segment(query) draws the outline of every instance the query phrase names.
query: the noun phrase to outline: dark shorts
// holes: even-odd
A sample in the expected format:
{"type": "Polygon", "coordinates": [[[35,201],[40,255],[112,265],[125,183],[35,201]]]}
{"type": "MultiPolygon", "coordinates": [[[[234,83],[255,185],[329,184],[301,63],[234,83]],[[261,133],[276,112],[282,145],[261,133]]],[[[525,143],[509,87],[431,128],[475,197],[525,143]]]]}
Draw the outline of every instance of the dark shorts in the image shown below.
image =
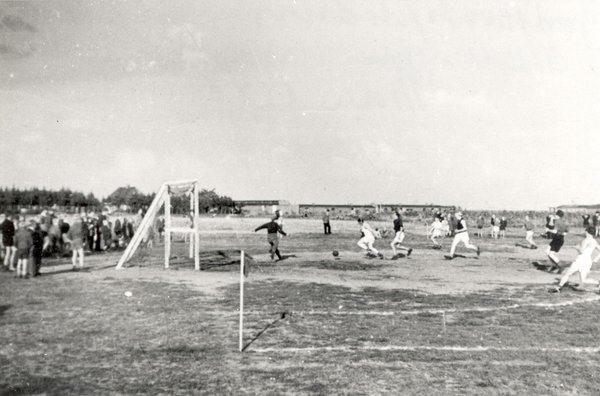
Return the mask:
{"type": "Polygon", "coordinates": [[[29,249],[18,249],[16,255],[18,260],[23,259],[28,259],[29,257],[29,249]]]}
{"type": "Polygon", "coordinates": [[[14,246],[14,241],[13,237],[7,236],[3,236],[2,241],[3,246],[6,247],[10,247],[14,246]]]}
{"type": "Polygon", "coordinates": [[[550,243],[550,251],[552,251],[558,253],[563,245],[564,243],[564,236],[562,235],[553,235],[552,239],[550,243]]]}

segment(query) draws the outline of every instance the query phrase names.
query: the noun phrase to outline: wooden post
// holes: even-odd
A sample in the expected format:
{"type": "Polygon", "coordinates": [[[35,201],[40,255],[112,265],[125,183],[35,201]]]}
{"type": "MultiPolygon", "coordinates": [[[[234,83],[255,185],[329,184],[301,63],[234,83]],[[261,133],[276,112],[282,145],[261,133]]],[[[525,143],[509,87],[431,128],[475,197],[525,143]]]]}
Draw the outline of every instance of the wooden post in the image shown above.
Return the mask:
{"type": "Polygon", "coordinates": [[[240,314],[239,319],[239,351],[242,352],[243,350],[243,322],[244,300],[244,257],[245,255],[242,249],[240,260],[240,303],[239,310],[240,314]]]}
{"type": "Polygon", "coordinates": [[[116,269],[121,269],[124,264],[130,259],[142,240],[144,236],[146,236],[150,227],[153,227],[153,221],[165,199],[165,195],[168,195],[167,186],[163,184],[159,190],[156,196],[132,239],[128,245],[124,253],[121,257],[117,265],[116,269]]]}
{"type": "MultiPolygon", "coordinates": [[[[194,250],[195,252],[194,245],[195,239],[193,235],[194,234],[189,234],[189,257],[190,259],[194,257],[194,250]]],[[[190,191],[190,211],[189,209],[190,215],[193,211],[194,205],[194,195],[195,195],[193,191],[190,191]]],[[[191,219],[192,223],[190,228],[195,229],[195,214],[193,215],[191,219]]],[[[186,233],[186,241],[188,236],[186,233]]],[[[195,183],[193,189],[195,190],[195,183]]]]}
{"type": "Polygon", "coordinates": [[[193,223],[194,231],[193,236],[195,250],[194,253],[195,266],[195,270],[200,271],[199,250],[199,241],[200,243],[199,234],[199,184],[197,181],[194,185],[194,220],[193,218],[194,224],[193,223]]]}
{"type": "Polygon", "coordinates": [[[171,202],[170,191],[167,190],[167,193],[165,199],[165,204],[164,208],[165,212],[165,241],[164,245],[165,249],[165,263],[164,265],[165,269],[169,268],[169,261],[171,253],[171,230],[170,232],[171,224],[171,202]]]}

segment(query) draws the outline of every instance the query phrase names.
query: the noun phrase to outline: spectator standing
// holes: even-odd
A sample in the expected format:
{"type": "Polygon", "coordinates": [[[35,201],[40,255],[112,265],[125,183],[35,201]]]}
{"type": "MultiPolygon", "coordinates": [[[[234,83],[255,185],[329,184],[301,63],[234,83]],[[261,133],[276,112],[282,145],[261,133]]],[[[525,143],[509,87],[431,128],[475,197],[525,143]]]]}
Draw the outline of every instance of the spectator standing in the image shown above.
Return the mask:
{"type": "Polygon", "coordinates": [[[33,243],[31,257],[31,276],[40,276],[41,274],[40,269],[42,264],[42,260],[44,244],[45,236],[40,224],[41,223],[35,223],[32,230],[32,241],[33,243]]]}
{"type": "Polygon", "coordinates": [[[29,273],[28,260],[31,253],[31,249],[33,245],[32,235],[26,226],[25,222],[20,222],[18,230],[15,235],[14,242],[16,247],[17,265],[17,278],[27,278],[29,273]]]}
{"type": "Polygon", "coordinates": [[[331,234],[330,217],[330,213],[328,209],[326,209],[323,214],[322,221],[323,221],[324,233],[326,235],[327,235],[331,234]]]}
{"type": "Polygon", "coordinates": [[[476,235],[481,238],[483,237],[483,230],[482,232],[485,222],[484,218],[483,216],[479,216],[476,223],[477,228],[477,232],[476,235]]]}
{"type": "Polygon", "coordinates": [[[83,248],[86,237],[86,233],[85,233],[82,220],[80,217],[76,217],[76,218],[73,224],[69,229],[66,235],[65,240],[71,244],[72,252],[72,267],[73,271],[77,271],[77,263],[79,260],[79,269],[82,269],[84,266],[84,250],[83,248]]]}
{"type": "Polygon", "coordinates": [[[12,215],[8,214],[1,226],[2,234],[2,243],[6,250],[4,262],[5,269],[11,271],[15,271],[15,259],[17,249],[14,242],[15,234],[16,231],[12,215]]]}
{"type": "Polygon", "coordinates": [[[583,228],[586,230],[590,225],[591,216],[590,215],[586,213],[587,214],[582,215],[583,224],[583,228]]]}
{"type": "Polygon", "coordinates": [[[499,225],[499,237],[503,239],[505,238],[507,225],[508,223],[506,217],[502,216],[499,225]]]}

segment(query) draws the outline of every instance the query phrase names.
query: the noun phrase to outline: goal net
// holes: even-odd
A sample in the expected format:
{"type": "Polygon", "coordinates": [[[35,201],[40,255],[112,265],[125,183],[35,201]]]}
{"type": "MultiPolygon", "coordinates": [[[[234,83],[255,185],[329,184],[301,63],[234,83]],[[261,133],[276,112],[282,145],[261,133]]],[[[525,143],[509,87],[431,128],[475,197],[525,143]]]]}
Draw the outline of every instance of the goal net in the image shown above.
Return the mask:
{"type": "Polygon", "coordinates": [[[157,217],[164,206],[164,267],[169,269],[169,260],[171,256],[171,246],[172,240],[171,236],[175,234],[182,234],[190,237],[185,239],[189,241],[189,256],[194,259],[195,270],[200,270],[199,247],[199,185],[198,181],[185,181],[166,182],[161,186],[147,211],[134,235],[117,264],[116,269],[121,269],[132,257],[143,241],[147,240],[152,233],[157,217]],[[174,226],[172,220],[171,197],[179,195],[185,195],[189,196],[190,202],[190,215],[192,219],[191,227],[174,226]]]}

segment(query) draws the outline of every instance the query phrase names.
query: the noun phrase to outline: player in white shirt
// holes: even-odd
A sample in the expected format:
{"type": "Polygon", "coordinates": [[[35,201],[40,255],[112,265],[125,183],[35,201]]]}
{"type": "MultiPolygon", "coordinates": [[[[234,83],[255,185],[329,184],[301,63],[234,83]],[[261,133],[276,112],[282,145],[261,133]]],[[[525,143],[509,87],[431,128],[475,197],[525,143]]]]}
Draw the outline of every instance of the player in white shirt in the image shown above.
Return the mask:
{"type": "Polygon", "coordinates": [[[360,226],[360,230],[362,234],[362,238],[358,241],[357,245],[366,251],[367,255],[372,254],[377,256],[382,259],[384,254],[379,253],[377,249],[373,246],[376,238],[380,233],[376,230],[375,230],[367,223],[359,217],[358,222],[360,226]]]}
{"type": "Polygon", "coordinates": [[[442,245],[435,239],[442,237],[444,234],[444,227],[442,223],[439,218],[440,217],[435,217],[433,222],[430,227],[431,231],[431,235],[430,239],[434,244],[434,248],[437,249],[441,249],[442,245]]]}
{"type": "Polygon", "coordinates": [[[570,276],[578,272],[581,284],[588,284],[599,285],[598,281],[594,279],[588,279],[587,277],[591,269],[593,263],[597,263],[600,259],[600,254],[597,255],[595,259],[592,260],[592,253],[596,250],[600,250],[600,247],[594,238],[595,232],[595,226],[586,228],[585,238],[577,248],[580,253],[576,259],[569,267],[563,275],[557,287],[550,290],[552,292],[560,292],[561,288],[567,283],[570,276]]]}

